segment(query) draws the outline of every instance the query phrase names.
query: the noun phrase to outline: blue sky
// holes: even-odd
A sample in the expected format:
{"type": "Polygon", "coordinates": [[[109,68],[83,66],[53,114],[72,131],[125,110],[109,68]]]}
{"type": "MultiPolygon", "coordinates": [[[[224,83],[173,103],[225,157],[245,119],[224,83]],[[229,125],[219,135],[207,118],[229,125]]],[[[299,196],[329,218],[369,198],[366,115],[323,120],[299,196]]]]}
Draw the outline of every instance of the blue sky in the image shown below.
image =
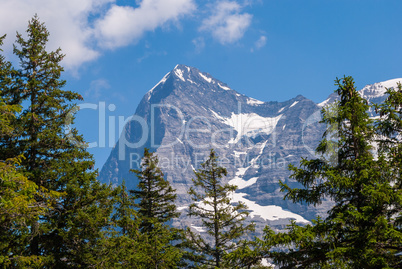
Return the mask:
{"type": "MultiPolygon", "coordinates": [[[[106,121],[109,117],[128,116],[134,112],[143,95],[178,63],[193,66],[214,76],[239,92],[263,101],[285,101],[300,94],[316,102],[322,102],[334,89],[334,78],[352,74],[358,87],[402,76],[401,64],[402,60],[402,0],[203,0],[42,0],[1,0],[0,5],[0,34],[9,34],[4,47],[6,55],[13,59],[11,53],[16,31],[24,32],[29,19],[36,13],[47,26],[50,32],[49,49],[60,47],[67,56],[63,63],[66,69],[67,89],[78,91],[85,97],[85,103],[97,105],[104,101],[106,106],[106,121]],[[112,103],[114,110],[107,109],[112,103]]],[[[99,110],[86,109],[77,113],[77,126],[89,142],[99,141],[99,130],[98,117],[99,110]]],[[[105,147],[95,147],[90,149],[97,161],[96,167],[102,167],[111,149],[108,132],[105,147]]],[[[118,137],[117,129],[114,137],[118,137]]]]}

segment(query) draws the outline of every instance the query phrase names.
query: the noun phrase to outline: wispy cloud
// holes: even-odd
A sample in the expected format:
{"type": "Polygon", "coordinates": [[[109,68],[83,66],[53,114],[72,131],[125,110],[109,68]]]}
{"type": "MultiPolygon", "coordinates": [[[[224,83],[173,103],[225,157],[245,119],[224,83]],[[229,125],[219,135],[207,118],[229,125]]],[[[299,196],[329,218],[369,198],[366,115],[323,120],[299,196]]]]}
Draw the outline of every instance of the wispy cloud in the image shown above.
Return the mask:
{"type": "Polygon", "coordinates": [[[84,94],[85,97],[89,98],[93,101],[97,101],[104,97],[105,93],[104,91],[110,89],[110,86],[107,80],[103,79],[99,79],[91,81],[90,86],[90,87],[84,94]]]}
{"type": "Polygon", "coordinates": [[[183,16],[190,14],[195,8],[195,3],[191,0],[143,0],[138,8],[134,8],[129,6],[122,6],[114,5],[109,9],[104,18],[101,19],[96,22],[95,26],[97,38],[101,47],[112,49],[124,46],[139,40],[146,31],[152,31],[170,21],[176,21],[183,16]]]}
{"type": "Polygon", "coordinates": [[[243,7],[235,1],[219,1],[212,8],[212,14],[207,18],[203,20],[200,29],[202,31],[206,31],[210,32],[215,39],[222,44],[226,44],[233,43],[241,39],[248,28],[251,24],[252,18],[251,14],[242,12],[243,7]]]}
{"type": "Polygon", "coordinates": [[[254,46],[255,47],[251,49],[251,52],[255,51],[254,50],[254,49],[258,50],[262,48],[266,45],[267,39],[268,38],[264,35],[263,35],[255,42],[254,46]]]}
{"type": "Polygon", "coordinates": [[[205,41],[203,37],[200,37],[193,39],[192,42],[195,48],[195,53],[197,53],[197,54],[202,52],[202,51],[205,47],[205,41]]]}

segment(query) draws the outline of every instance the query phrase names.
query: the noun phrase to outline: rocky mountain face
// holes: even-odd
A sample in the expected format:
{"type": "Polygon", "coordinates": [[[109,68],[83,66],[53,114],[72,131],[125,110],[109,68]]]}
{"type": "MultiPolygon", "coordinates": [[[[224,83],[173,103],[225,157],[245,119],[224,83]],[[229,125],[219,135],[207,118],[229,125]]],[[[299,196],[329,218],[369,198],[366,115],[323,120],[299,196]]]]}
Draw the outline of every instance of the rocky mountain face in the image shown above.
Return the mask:
{"type": "MultiPolygon", "coordinates": [[[[298,165],[301,157],[310,158],[314,157],[314,150],[321,138],[325,128],[319,121],[321,108],[337,98],[333,95],[319,105],[301,95],[284,102],[263,102],[238,93],[226,84],[195,68],[178,64],[172,71],[165,75],[161,81],[143,97],[135,113],[127,123],[120,138],[98,176],[100,181],[117,185],[124,179],[128,188],[133,190],[138,182],[134,174],[128,170],[138,168],[145,146],[156,152],[159,158],[159,164],[167,179],[177,191],[178,197],[177,203],[180,210],[185,211],[190,201],[187,191],[191,186],[195,171],[209,154],[211,148],[215,149],[219,156],[222,166],[227,168],[228,174],[224,181],[238,186],[236,193],[232,195],[233,201],[242,201],[249,207],[251,219],[262,225],[281,226],[293,219],[300,223],[306,223],[317,215],[324,215],[331,206],[331,201],[327,201],[318,207],[296,204],[283,199],[284,194],[280,192],[279,179],[294,187],[300,187],[294,180],[289,178],[288,164],[298,165]]],[[[360,92],[371,101],[379,101],[384,95],[385,87],[396,86],[397,79],[386,82],[367,86],[360,92]]],[[[192,225],[196,228],[196,221],[189,221],[183,213],[181,224],[192,225]]]]}

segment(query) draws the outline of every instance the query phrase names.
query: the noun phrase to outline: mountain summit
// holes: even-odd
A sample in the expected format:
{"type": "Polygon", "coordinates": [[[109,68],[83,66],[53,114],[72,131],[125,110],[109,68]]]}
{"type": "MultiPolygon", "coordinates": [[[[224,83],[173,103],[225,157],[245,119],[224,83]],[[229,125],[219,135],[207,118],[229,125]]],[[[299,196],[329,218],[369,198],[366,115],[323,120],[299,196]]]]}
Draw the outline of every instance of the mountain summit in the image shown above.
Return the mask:
{"type": "Polygon", "coordinates": [[[176,190],[178,195],[177,203],[180,209],[185,211],[190,201],[187,191],[191,186],[194,172],[207,157],[211,148],[215,149],[220,158],[221,166],[227,167],[228,175],[225,180],[239,187],[232,200],[244,202],[250,209],[253,220],[261,223],[261,227],[267,224],[272,226],[287,224],[291,218],[301,223],[306,223],[318,214],[324,215],[331,205],[330,201],[324,202],[321,206],[316,208],[293,203],[283,199],[283,194],[279,190],[279,179],[294,188],[299,185],[289,177],[290,173],[287,168],[290,163],[297,165],[302,157],[313,158],[314,150],[322,136],[325,127],[319,124],[321,106],[332,101],[332,97],[318,105],[301,95],[284,102],[263,102],[236,92],[223,82],[206,73],[195,68],[183,65],[178,65],[168,73],[144,96],[131,119],[126,125],[120,138],[101,171],[99,177],[100,181],[119,185],[124,178],[129,189],[135,188],[138,181],[129,170],[138,168],[145,146],[158,154],[160,166],[166,178],[176,190]]]}

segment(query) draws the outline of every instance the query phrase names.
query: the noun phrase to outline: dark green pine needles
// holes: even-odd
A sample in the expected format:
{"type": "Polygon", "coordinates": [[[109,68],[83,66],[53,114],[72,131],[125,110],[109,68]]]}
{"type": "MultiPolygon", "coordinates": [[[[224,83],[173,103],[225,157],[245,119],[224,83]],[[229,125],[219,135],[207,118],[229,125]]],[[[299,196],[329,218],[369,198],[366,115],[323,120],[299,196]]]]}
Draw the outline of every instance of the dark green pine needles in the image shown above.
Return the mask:
{"type": "MultiPolygon", "coordinates": [[[[12,123],[13,135],[0,136],[0,159],[3,160],[20,155],[24,156],[19,165],[19,171],[39,187],[62,194],[60,198],[50,201],[42,196],[37,196],[38,202],[52,205],[50,211],[40,216],[39,220],[32,224],[30,231],[30,240],[24,248],[23,256],[38,256],[37,264],[41,267],[52,268],[74,268],[83,267],[94,263],[95,252],[94,248],[97,243],[104,235],[103,229],[109,219],[113,206],[110,202],[111,189],[96,180],[96,171],[89,170],[94,164],[92,157],[84,147],[77,147],[76,143],[85,144],[83,139],[75,129],[71,130],[75,140],[71,141],[65,133],[65,124],[74,118],[72,112],[75,101],[83,99],[78,93],[62,90],[66,82],[60,78],[63,68],[59,65],[64,56],[59,49],[54,52],[47,52],[46,48],[49,32],[36,16],[29,22],[26,39],[18,33],[14,53],[20,60],[19,68],[12,71],[11,76],[1,80],[0,98],[10,105],[22,105],[22,112],[18,113],[12,123]]],[[[2,73],[8,66],[2,64],[2,73]]]]}
{"type": "Polygon", "coordinates": [[[144,231],[152,231],[155,222],[160,223],[165,223],[180,215],[177,211],[175,203],[176,195],[175,191],[167,180],[165,180],[162,172],[158,166],[158,158],[145,147],[140,170],[131,170],[137,175],[139,182],[136,190],[131,190],[134,199],[140,201],[135,205],[138,209],[138,213],[142,220],[139,228],[144,231]]]}
{"type": "Polygon", "coordinates": [[[222,179],[227,173],[225,168],[218,166],[218,158],[214,150],[211,150],[208,158],[195,173],[196,177],[193,181],[194,185],[189,192],[194,202],[189,208],[189,216],[193,216],[201,218],[202,224],[207,233],[201,235],[187,228],[188,247],[192,252],[189,258],[196,264],[210,268],[230,268],[226,256],[231,252],[243,246],[240,240],[242,236],[254,230],[254,224],[245,225],[244,222],[249,213],[246,210],[246,206],[241,203],[232,204],[230,194],[236,190],[236,186],[222,183],[222,179]]]}
{"type": "Polygon", "coordinates": [[[288,232],[276,234],[267,227],[265,237],[261,244],[266,247],[266,255],[274,260],[274,263],[284,268],[399,268],[402,264],[402,226],[401,203],[402,199],[401,184],[401,142],[400,138],[402,107],[401,86],[396,90],[388,90],[389,97],[383,105],[377,106],[371,105],[356,91],[352,77],[345,77],[341,80],[337,79],[337,93],[341,99],[334,104],[323,109],[323,123],[327,124],[327,130],[316,152],[321,155],[320,159],[303,159],[299,167],[291,165],[292,177],[302,184],[305,188],[293,189],[282,183],[282,190],[286,192],[286,198],[296,202],[304,202],[314,205],[320,204],[323,199],[331,199],[335,204],[324,219],[318,218],[310,225],[300,227],[294,223],[288,227],[288,232]],[[370,107],[375,107],[381,118],[370,118],[368,112],[370,107]],[[283,252],[270,250],[274,246],[288,249],[283,252]],[[373,145],[380,146],[375,149],[373,145]]]}

